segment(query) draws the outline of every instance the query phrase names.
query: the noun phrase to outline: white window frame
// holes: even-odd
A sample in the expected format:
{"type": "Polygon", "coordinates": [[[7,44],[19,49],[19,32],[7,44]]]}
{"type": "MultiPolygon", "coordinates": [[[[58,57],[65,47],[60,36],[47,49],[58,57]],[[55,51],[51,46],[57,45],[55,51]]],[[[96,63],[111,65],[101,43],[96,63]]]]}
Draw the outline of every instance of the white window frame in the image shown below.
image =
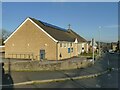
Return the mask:
{"type": "Polygon", "coordinates": [[[60,48],[64,47],[63,46],[63,43],[60,43],[60,48]]]}
{"type": "Polygon", "coordinates": [[[66,48],[66,43],[62,43],[64,44],[64,48],[66,48]]]}

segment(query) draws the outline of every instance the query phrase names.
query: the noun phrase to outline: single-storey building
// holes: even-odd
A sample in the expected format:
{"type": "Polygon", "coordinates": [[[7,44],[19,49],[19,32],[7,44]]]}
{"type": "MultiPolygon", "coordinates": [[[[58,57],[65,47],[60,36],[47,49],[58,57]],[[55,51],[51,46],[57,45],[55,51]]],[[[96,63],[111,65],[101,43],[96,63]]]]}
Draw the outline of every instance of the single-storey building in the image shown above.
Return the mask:
{"type": "Polygon", "coordinates": [[[50,60],[59,60],[68,58],[76,56],[82,52],[82,50],[87,51],[88,51],[88,48],[87,41],[79,35],[72,30],[70,29],[66,30],[51,24],[38,20],[34,18],[28,17],[28,19],[27,17],[19,27],[4,41],[5,45],[5,58],[15,58],[28,59],[39,60],[43,59],[50,60]]]}

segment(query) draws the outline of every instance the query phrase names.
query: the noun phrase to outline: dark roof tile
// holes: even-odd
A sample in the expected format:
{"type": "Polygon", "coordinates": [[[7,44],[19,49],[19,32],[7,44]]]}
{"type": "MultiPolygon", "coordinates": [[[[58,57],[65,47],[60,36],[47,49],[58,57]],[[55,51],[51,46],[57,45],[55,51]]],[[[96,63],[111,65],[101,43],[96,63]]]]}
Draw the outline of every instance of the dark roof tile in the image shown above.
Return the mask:
{"type": "Polygon", "coordinates": [[[42,28],[55,39],[59,41],[65,41],[74,42],[77,37],[79,43],[80,42],[86,42],[86,40],[76,33],[74,31],[70,30],[66,30],[56,26],[52,26],[51,24],[47,25],[44,24],[46,23],[39,20],[33,19],[35,18],[29,18],[31,19],[38,25],[42,28]]]}

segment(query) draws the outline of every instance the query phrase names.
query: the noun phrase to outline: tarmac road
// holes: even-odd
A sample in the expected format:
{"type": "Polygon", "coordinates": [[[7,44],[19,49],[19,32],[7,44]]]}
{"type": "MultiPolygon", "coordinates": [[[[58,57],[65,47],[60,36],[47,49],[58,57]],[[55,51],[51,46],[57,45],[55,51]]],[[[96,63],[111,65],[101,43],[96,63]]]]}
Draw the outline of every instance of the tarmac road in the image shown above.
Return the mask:
{"type": "Polygon", "coordinates": [[[119,68],[118,67],[118,59],[120,56],[120,55],[115,53],[115,54],[106,53],[101,60],[97,61],[96,61],[95,65],[92,66],[84,69],[69,70],[65,71],[50,71],[34,72],[12,72],[11,75],[14,83],[22,82],[26,81],[37,80],[52,79],[57,78],[70,77],[83,75],[87,75],[103,71],[107,69],[107,67],[111,67],[115,70],[111,72],[95,78],[86,79],[76,80],[72,80],[61,82],[48,83],[42,84],[25,85],[15,86],[12,87],[17,88],[118,88],[118,72],[119,68]]]}

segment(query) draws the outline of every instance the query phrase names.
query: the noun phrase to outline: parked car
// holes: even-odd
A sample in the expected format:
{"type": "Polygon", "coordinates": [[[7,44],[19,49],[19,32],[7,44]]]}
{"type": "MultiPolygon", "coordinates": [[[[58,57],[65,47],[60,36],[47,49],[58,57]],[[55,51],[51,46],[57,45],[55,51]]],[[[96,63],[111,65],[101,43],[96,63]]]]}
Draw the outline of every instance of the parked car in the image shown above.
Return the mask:
{"type": "Polygon", "coordinates": [[[110,49],[109,52],[112,52],[114,50],[110,49]]]}
{"type": "Polygon", "coordinates": [[[111,54],[115,53],[114,52],[114,51],[110,49],[109,52],[111,54]]]}

